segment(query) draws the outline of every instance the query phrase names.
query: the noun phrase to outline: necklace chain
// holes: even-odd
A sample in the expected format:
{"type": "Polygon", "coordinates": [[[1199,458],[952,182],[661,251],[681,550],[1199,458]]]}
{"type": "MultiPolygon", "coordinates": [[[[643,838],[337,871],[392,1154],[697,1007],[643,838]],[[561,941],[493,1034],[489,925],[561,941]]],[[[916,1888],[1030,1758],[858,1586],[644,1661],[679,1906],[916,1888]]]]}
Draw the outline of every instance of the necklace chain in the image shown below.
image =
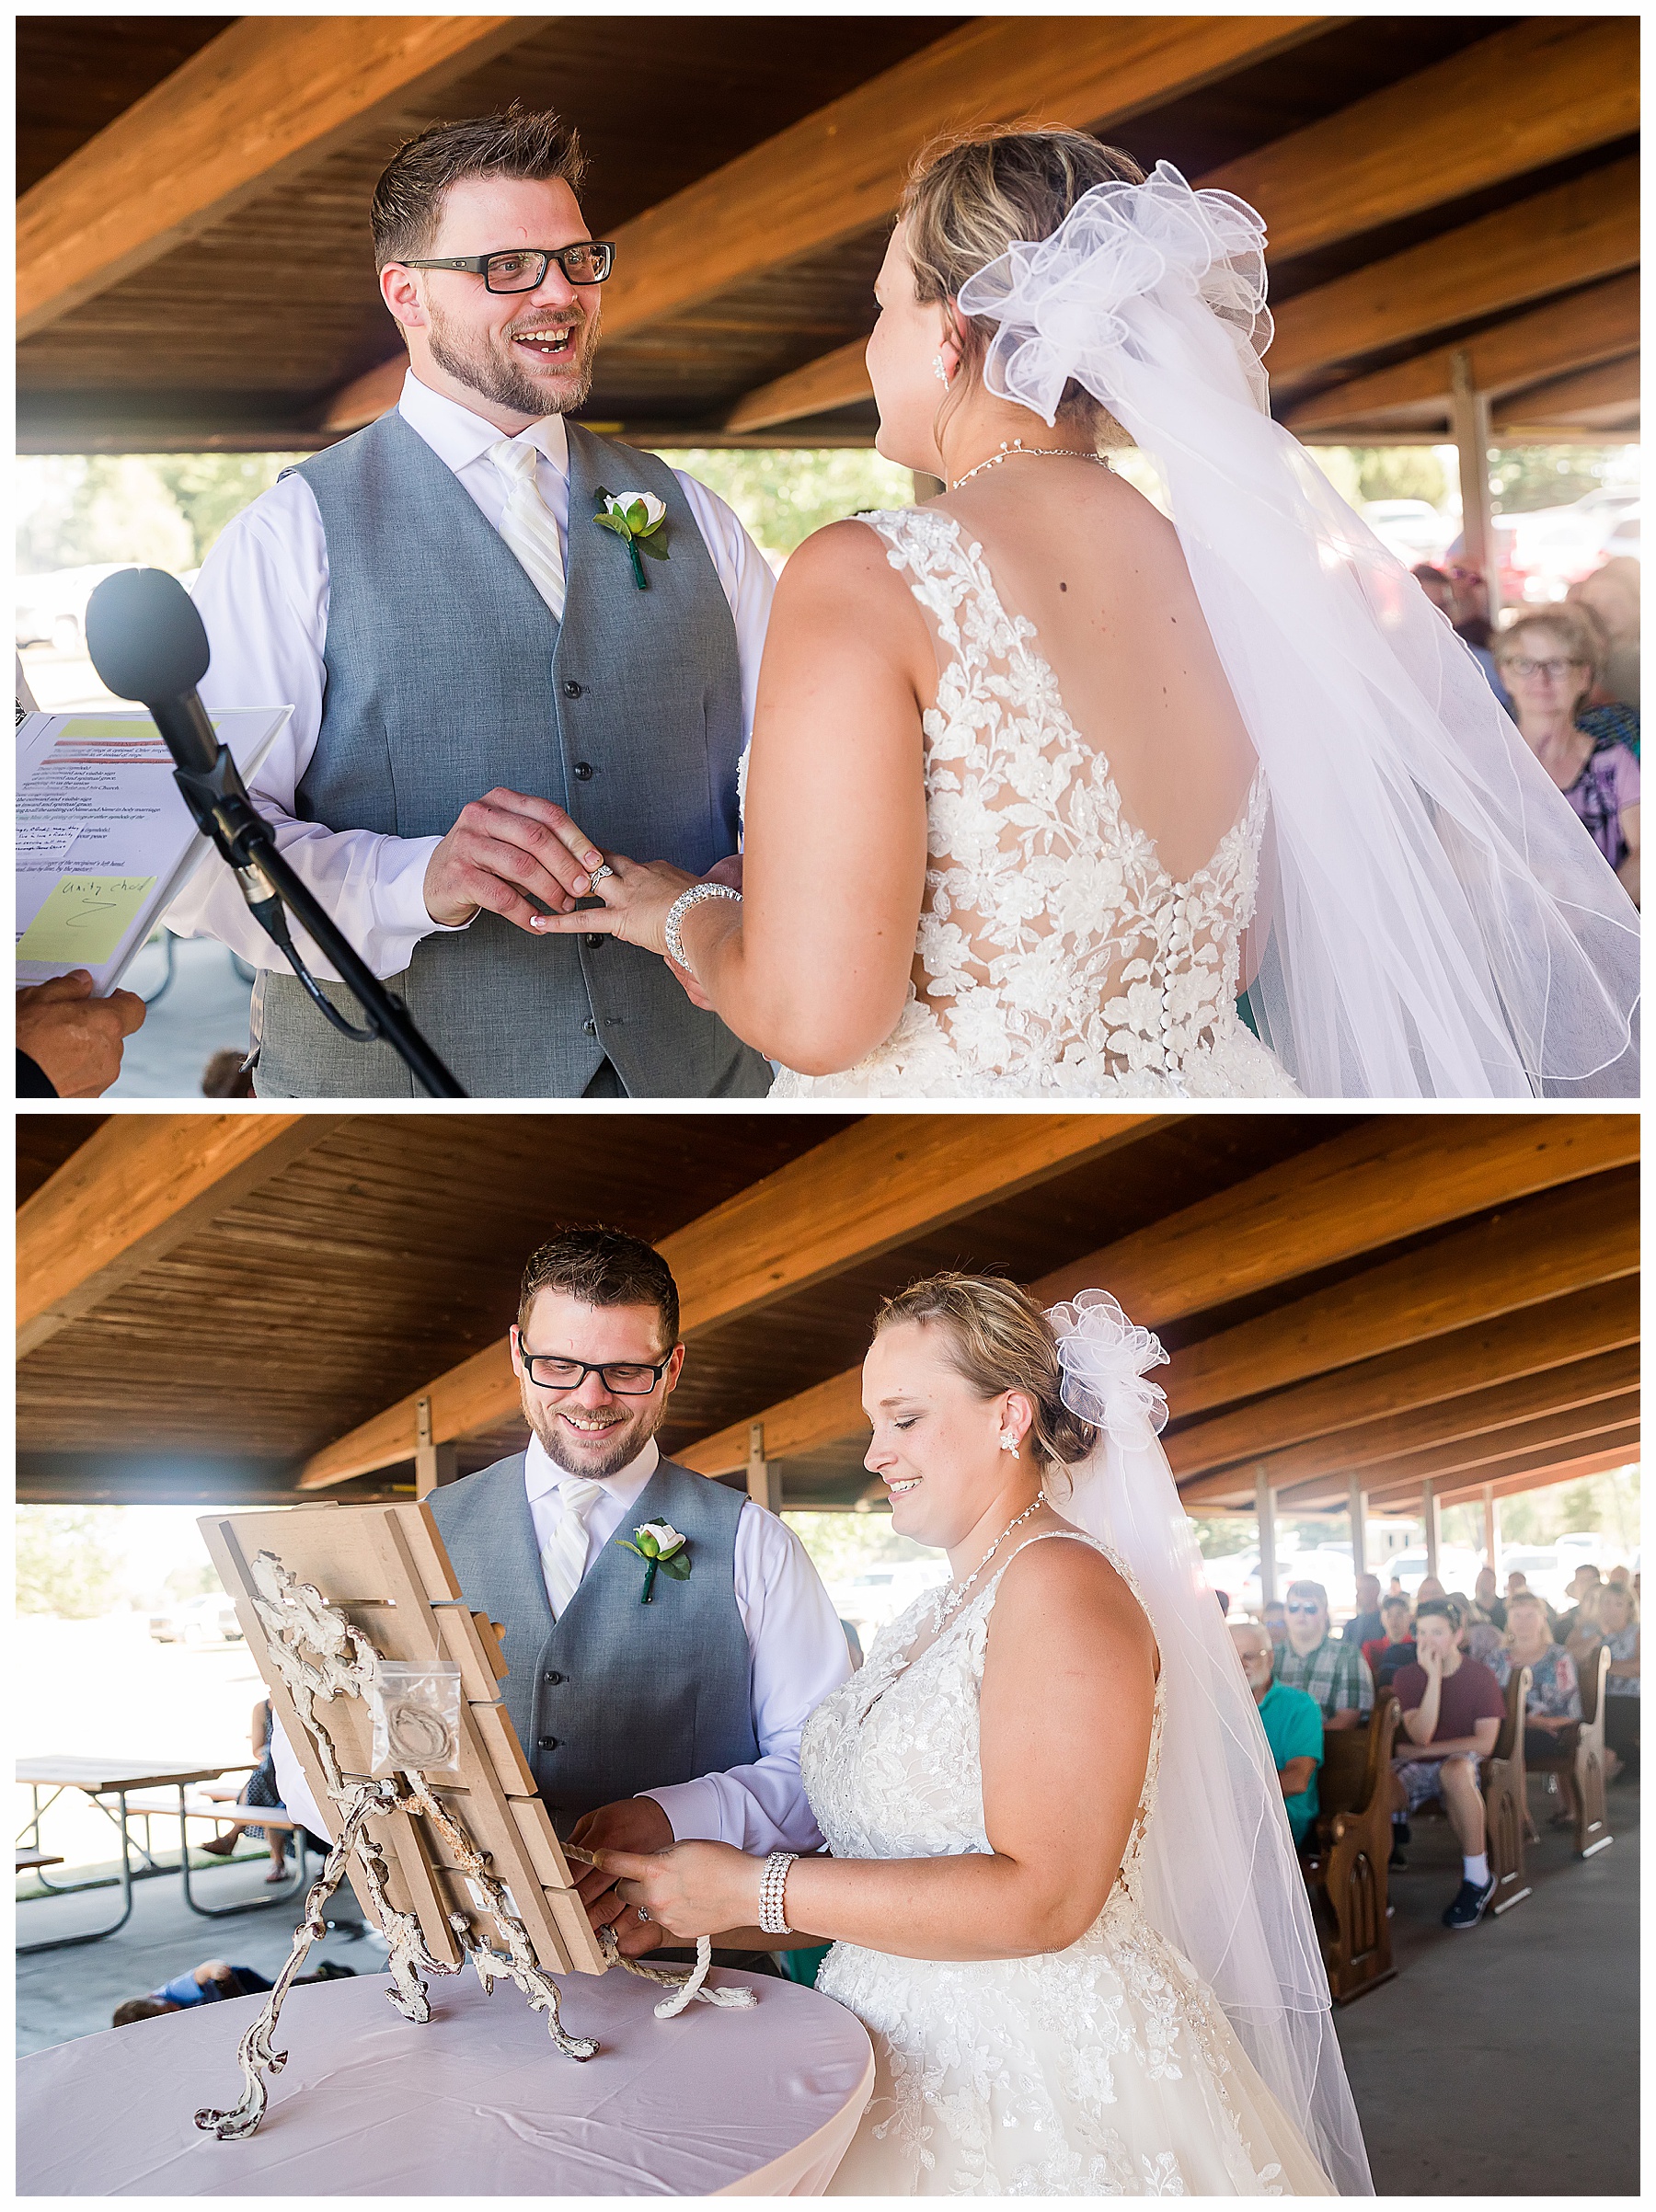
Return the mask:
{"type": "Polygon", "coordinates": [[[976,1580],[1006,1537],[1018,1526],[1031,1517],[1047,1501],[1042,1488],[1034,1501],[1008,1524],[995,1540],[971,1576],[950,1587],[938,1601],[937,1619],[939,1627],[963,1599],[966,1592],[976,1580]]]}
{"type": "Polygon", "coordinates": [[[1108,469],[1110,464],[1106,456],[1098,453],[1085,453],[1077,449],[1064,448],[1027,448],[1019,439],[1008,442],[1003,441],[998,452],[967,471],[951,484],[950,490],[957,490],[972,477],[986,469],[1000,465],[1006,459],[1018,455],[1032,457],[1064,457],[1093,461],[1108,469]]]}

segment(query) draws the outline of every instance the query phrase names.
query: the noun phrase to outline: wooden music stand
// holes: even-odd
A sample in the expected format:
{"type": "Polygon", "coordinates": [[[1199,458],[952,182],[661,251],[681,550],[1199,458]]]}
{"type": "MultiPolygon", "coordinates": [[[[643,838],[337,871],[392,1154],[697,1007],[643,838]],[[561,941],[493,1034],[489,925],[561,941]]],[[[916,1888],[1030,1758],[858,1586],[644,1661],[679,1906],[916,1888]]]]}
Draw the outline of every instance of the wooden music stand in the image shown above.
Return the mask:
{"type": "Polygon", "coordinates": [[[290,1957],[238,2050],[246,2088],[235,2109],[198,2111],[195,2124],[224,2139],[251,2135],[267,2107],[265,2079],[286,2062],[271,2043],[282,2000],[312,1944],[326,1932],[323,1910],[354,1855],[362,1905],[389,1943],[390,2003],[410,2022],[431,2017],[423,1975],[458,1973],[469,1958],[489,1990],[498,1977],[515,1981],[533,2009],[545,2011],[555,2047],[572,2059],[595,2056],[597,2042],[568,2034],[561,2023],[556,1974],[602,1974],[616,1963],[676,1992],[656,2009],[668,2017],[696,1997],[715,2004],[752,2005],[750,1989],[703,1988],[711,1942],[702,1939],[696,1968],[666,1971],[621,1958],[609,1930],[594,1933],[497,1689],[507,1670],[490,1622],[467,1609],[432,1518],[422,1503],[316,1507],[201,1519],[199,1525],[282,1725],[318,1805],[331,1801],[339,1817],[336,1841],[306,1904],[290,1957]],[[373,1699],[379,1661],[454,1661],[460,1669],[459,1772],[373,1774],[373,1699]]]}

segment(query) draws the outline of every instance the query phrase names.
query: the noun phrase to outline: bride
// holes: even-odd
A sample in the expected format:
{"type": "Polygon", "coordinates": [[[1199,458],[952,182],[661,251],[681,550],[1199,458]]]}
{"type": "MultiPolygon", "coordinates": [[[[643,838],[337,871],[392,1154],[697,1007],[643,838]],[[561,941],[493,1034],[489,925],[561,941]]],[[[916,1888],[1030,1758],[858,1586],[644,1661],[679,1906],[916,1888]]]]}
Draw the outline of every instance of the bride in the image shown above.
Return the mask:
{"type": "Polygon", "coordinates": [[[874,2096],[830,2191],[845,2195],[1370,2195],[1366,2157],[1330,2021],[1328,1992],[1271,1756],[1200,1563],[1156,1436],[1166,1401],[1143,1374],[1165,1358],[1157,1342],[1096,1291],[1044,1317],[1025,1293],[1004,1281],[947,1274],[914,1286],[882,1309],[863,1375],[874,1437],[866,1461],[887,1484],[896,1531],[947,1549],[953,1577],[880,1632],[863,1668],[808,1718],[799,1756],[811,1806],[833,1856],[758,1860],[721,1843],[684,1842],[654,1854],[599,1853],[621,1899],[682,1938],[759,1926],[761,1943],[833,1941],[816,1984],[863,2019],[877,2053],[874,2096]]]}
{"type": "Polygon", "coordinates": [[[1011,132],[946,146],[913,178],[876,287],[880,316],[867,350],[885,457],[945,480],[941,499],[830,526],[798,548],[779,581],[762,672],[747,789],[742,890],[611,853],[597,908],[540,921],[546,933],[607,931],[673,958],[692,994],[781,1067],[774,1095],[1035,1096],[1635,1095],[1638,914],[1497,704],[1468,648],[1266,408],[1263,223],[1244,203],[1066,131],[1011,132]],[[1098,444],[1134,442],[1160,474],[1172,521],[1109,468],[1098,444]]]}

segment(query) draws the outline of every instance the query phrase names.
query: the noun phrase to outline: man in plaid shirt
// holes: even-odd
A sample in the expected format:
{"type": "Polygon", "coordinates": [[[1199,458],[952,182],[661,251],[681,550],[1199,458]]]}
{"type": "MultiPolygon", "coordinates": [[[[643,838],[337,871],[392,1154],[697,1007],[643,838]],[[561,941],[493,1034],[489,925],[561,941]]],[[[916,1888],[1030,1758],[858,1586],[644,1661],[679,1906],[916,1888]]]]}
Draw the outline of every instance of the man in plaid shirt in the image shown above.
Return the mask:
{"type": "Polygon", "coordinates": [[[1277,1681],[1307,1692],[1322,1711],[1325,1730],[1345,1730],[1365,1725],[1374,1704],[1374,1680],[1358,1645],[1334,1641],[1330,1636],[1328,1599],[1325,1587],[1313,1580],[1291,1583],[1284,1606],[1289,1641],[1277,1648],[1274,1671],[1277,1681]]]}

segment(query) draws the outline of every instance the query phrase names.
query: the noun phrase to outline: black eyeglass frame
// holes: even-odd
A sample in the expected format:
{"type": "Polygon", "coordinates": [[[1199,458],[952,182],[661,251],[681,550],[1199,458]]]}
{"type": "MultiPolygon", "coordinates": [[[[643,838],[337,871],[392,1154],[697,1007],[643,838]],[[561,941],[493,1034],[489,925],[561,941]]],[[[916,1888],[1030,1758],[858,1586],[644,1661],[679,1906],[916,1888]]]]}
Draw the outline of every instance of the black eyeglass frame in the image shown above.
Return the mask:
{"type": "Polygon", "coordinates": [[[519,1341],[519,1355],[529,1381],[535,1388],[560,1391],[574,1391],[581,1388],[588,1375],[595,1372],[599,1374],[604,1389],[612,1395],[625,1397],[646,1397],[654,1393],[673,1358],[672,1351],[661,1362],[623,1361],[586,1364],[569,1356],[528,1353],[519,1341]],[[536,1362],[554,1360],[566,1366],[579,1367],[581,1372],[574,1382],[544,1382],[535,1374],[536,1362]],[[611,1381],[608,1370],[613,1368],[651,1372],[652,1380],[649,1389],[641,1392],[620,1389],[611,1381]]]}
{"type": "Polygon", "coordinates": [[[536,290],[545,281],[549,264],[556,259],[568,283],[588,286],[604,283],[614,270],[615,248],[613,242],[589,240],[555,249],[528,248],[499,249],[489,254],[458,258],[407,259],[396,265],[412,269],[452,270],[482,275],[487,289],[497,296],[510,296],[536,290]],[[489,264],[495,260],[521,256],[539,256],[541,267],[531,283],[498,289],[489,280],[489,264]],[[602,275],[579,280],[570,274],[564,258],[569,254],[598,252],[607,257],[602,275]]]}

